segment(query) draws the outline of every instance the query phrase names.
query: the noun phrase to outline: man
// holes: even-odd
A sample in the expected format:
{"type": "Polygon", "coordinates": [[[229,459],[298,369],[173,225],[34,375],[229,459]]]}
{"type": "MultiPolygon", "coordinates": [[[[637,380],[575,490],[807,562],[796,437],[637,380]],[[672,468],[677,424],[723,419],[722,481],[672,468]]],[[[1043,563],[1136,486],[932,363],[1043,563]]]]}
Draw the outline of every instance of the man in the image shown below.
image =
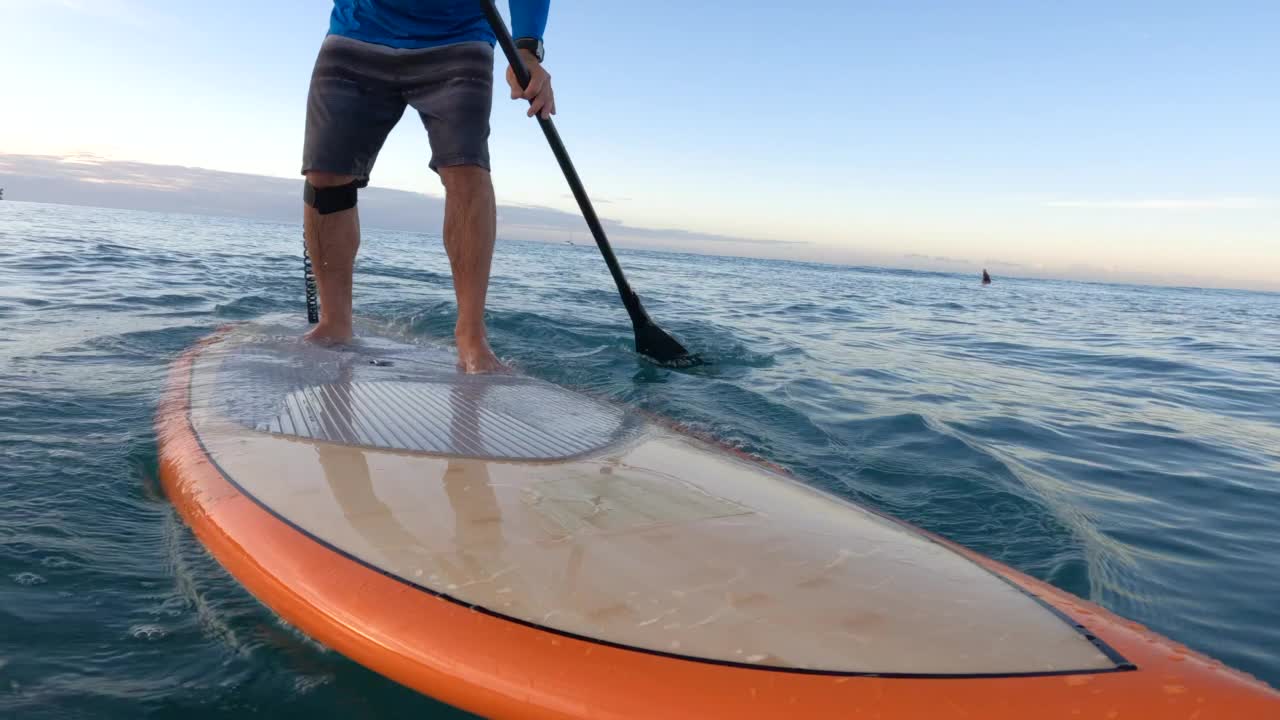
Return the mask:
{"type": "MultiPolygon", "coordinates": [[[[307,334],[310,341],[339,344],[352,338],[352,275],[360,239],[356,201],[358,189],[366,186],[380,147],[408,105],[418,112],[427,131],[431,150],[430,167],[438,173],[445,190],[444,242],[452,269],[458,309],[455,331],[460,367],[467,372],[487,372],[502,368],[488,344],[483,315],[496,232],[496,205],[490,176],[488,146],[495,40],[477,0],[335,0],[329,35],[325,38],[315,65],[309,91],[302,172],[306,178],[304,216],[305,239],[314,264],[321,306],[320,323],[307,334]]],[[[529,116],[555,114],[555,103],[549,75],[542,67],[542,40],[550,0],[509,0],[514,38],[533,81],[521,90],[510,67],[507,72],[512,98],[530,100],[529,116]]]]}

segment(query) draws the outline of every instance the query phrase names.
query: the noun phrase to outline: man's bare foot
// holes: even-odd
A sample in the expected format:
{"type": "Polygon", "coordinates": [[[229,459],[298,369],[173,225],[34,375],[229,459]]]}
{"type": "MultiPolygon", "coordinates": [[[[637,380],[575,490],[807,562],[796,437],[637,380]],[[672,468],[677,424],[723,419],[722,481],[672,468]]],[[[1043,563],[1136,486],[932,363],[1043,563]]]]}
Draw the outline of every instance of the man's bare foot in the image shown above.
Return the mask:
{"type": "Polygon", "coordinates": [[[343,326],[327,323],[322,321],[303,336],[308,341],[320,345],[332,345],[349,343],[354,335],[350,326],[343,326]]]}
{"type": "Polygon", "coordinates": [[[478,374],[500,372],[507,369],[493,353],[484,335],[476,336],[458,334],[456,338],[458,353],[458,367],[464,372],[470,374],[478,374]]]}

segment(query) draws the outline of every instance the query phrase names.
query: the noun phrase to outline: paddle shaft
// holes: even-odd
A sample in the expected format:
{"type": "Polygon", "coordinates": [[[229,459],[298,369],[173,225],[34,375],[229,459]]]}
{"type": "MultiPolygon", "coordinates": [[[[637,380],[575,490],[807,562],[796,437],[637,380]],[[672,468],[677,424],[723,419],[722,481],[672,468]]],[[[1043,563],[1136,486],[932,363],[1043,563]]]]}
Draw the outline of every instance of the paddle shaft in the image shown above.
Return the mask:
{"type": "MultiPolygon", "coordinates": [[[[650,324],[651,322],[638,297],[631,288],[618,262],[591,202],[552,120],[538,116],[537,120],[565,177],[615,282],[622,300],[634,324],[650,324]]],[[[508,29],[493,0],[480,0],[487,19],[522,88],[526,88],[531,80],[530,72],[520,56],[508,29]]]]}

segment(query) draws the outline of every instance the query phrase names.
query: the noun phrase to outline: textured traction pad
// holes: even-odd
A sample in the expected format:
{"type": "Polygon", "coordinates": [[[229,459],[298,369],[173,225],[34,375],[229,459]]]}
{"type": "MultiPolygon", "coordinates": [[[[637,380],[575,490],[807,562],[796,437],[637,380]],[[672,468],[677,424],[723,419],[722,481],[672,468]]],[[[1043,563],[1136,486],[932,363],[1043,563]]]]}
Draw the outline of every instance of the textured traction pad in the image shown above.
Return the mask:
{"type": "Polygon", "coordinates": [[[612,408],[539,383],[515,383],[499,385],[387,381],[315,385],[296,390],[284,397],[280,414],[256,428],[271,433],[335,443],[489,459],[552,460],[574,457],[605,447],[615,440],[623,424],[623,414],[612,408]]]}
{"type": "Polygon", "coordinates": [[[518,374],[466,375],[454,369],[452,357],[436,350],[382,340],[376,346],[341,349],[319,348],[290,337],[237,334],[201,355],[200,363],[213,371],[214,387],[194,388],[193,400],[214,405],[218,413],[248,428],[287,437],[365,447],[491,460],[550,461],[577,457],[599,451],[622,440],[640,421],[618,408],[549,383],[518,374]]]}

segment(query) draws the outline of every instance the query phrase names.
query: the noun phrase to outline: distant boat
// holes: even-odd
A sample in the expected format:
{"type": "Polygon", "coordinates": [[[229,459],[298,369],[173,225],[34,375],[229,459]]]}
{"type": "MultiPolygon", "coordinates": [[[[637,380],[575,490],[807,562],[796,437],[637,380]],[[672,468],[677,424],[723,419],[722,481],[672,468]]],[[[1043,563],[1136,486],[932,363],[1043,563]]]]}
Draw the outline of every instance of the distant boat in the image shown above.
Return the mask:
{"type": "Polygon", "coordinates": [[[3,188],[0,188],[0,200],[3,200],[3,196],[4,190],[3,188]]]}
{"type": "Polygon", "coordinates": [[[992,283],[992,279],[985,268],[982,273],[982,279],[981,281],[982,285],[988,285],[992,283]]]}

